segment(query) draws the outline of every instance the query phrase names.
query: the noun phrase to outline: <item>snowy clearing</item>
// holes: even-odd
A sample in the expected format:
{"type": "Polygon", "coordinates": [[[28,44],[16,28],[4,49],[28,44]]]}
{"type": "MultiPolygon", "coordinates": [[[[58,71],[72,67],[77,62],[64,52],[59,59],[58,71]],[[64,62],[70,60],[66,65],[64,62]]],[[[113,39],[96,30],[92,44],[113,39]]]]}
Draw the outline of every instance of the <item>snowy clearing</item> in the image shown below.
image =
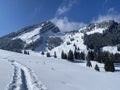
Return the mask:
{"type": "MultiPolygon", "coordinates": [[[[120,80],[120,73],[119,71],[113,72],[115,73],[109,72],[105,72],[103,69],[102,71],[103,65],[99,65],[101,72],[98,72],[96,71],[92,68],[85,67],[85,63],[84,62],[78,63],[71,63],[65,60],[50,58],[43,57],[37,56],[33,56],[21,54],[16,53],[12,52],[4,51],[5,50],[0,50],[0,60],[3,64],[4,63],[8,64],[8,70],[12,70],[13,74],[14,74],[13,70],[15,69],[10,67],[12,66],[11,63],[7,61],[10,60],[14,60],[13,65],[17,66],[20,69],[17,69],[20,73],[21,78],[20,78],[22,82],[23,83],[27,82],[25,86],[24,87],[27,85],[29,88],[36,87],[36,85],[35,83],[31,85],[32,82],[34,82],[32,76],[36,76],[38,77],[34,80],[41,81],[39,85],[43,85],[43,87],[47,87],[44,89],[51,90],[119,90],[120,88],[120,84],[119,86],[120,80]],[[26,77],[27,79],[22,81],[22,79],[25,79],[26,77]],[[32,71],[32,75],[31,77],[31,73],[32,71]],[[19,70],[22,69],[21,71],[19,70]]],[[[1,76],[3,81],[7,79],[6,83],[4,83],[5,85],[2,84],[2,87],[0,87],[1,90],[4,90],[5,86],[9,84],[13,79],[13,77],[15,75],[12,75],[12,77],[10,72],[9,75],[11,76],[11,79],[10,78],[6,78],[6,76],[1,76]]],[[[5,73],[5,70],[3,70],[2,73],[5,73]]],[[[93,64],[95,63],[97,62],[93,62],[93,64]]],[[[2,70],[0,67],[0,71],[2,70]]],[[[2,83],[0,80],[0,84],[2,83]]],[[[32,90],[30,89],[29,89],[27,90],[32,90]]],[[[1,67],[1,62],[0,65],[1,67]]]]}

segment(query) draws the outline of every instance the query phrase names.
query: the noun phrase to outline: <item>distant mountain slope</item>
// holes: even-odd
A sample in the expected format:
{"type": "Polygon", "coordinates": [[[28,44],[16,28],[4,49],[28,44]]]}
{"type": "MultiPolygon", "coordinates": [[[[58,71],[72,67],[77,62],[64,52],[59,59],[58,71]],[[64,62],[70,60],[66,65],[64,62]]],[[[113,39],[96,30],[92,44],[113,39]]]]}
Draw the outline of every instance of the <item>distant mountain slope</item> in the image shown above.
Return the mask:
{"type": "MultiPolygon", "coordinates": [[[[0,48],[2,49],[14,51],[20,52],[18,51],[23,50],[31,50],[39,53],[40,52],[45,52],[45,55],[48,51],[52,57],[56,52],[57,56],[57,57],[61,58],[61,54],[63,50],[66,54],[71,50],[74,52],[76,49],[80,52],[84,52],[86,55],[90,49],[91,50],[95,51],[95,53],[98,52],[108,46],[119,46],[120,42],[120,24],[112,20],[108,20],[110,21],[105,21],[97,23],[91,23],[84,27],[79,29],[79,30],[68,32],[62,33],[64,32],[60,32],[60,30],[55,24],[50,21],[46,21],[39,24],[28,26],[22,29],[17,32],[11,33],[7,35],[0,38],[0,48]]],[[[105,49],[105,50],[102,51],[110,51],[105,49]]],[[[120,53],[119,51],[115,51],[118,53],[120,53]]]]}
{"type": "Polygon", "coordinates": [[[56,25],[49,21],[45,21],[47,22],[42,22],[42,23],[29,26],[25,27],[17,32],[14,32],[4,36],[0,38],[0,48],[2,49],[15,51],[23,49],[30,49],[34,50],[39,47],[42,47],[38,49],[42,50],[40,49],[45,49],[45,48],[47,45],[47,40],[49,37],[50,36],[56,36],[56,32],[57,33],[60,31],[58,27],[56,25]]]}

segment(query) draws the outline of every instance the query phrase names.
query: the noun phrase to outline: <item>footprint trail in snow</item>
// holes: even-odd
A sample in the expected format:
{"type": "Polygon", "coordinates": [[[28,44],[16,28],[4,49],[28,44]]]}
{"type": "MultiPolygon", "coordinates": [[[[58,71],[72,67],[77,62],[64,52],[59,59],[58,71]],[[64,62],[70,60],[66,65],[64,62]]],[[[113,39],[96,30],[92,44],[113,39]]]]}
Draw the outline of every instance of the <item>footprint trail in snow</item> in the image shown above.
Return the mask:
{"type": "Polygon", "coordinates": [[[13,74],[12,80],[8,87],[8,90],[46,90],[46,87],[41,83],[43,82],[38,81],[36,76],[32,71],[30,68],[28,68],[25,66],[19,63],[12,60],[9,60],[12,64],[14,67],[14,76],[13,74]]]}

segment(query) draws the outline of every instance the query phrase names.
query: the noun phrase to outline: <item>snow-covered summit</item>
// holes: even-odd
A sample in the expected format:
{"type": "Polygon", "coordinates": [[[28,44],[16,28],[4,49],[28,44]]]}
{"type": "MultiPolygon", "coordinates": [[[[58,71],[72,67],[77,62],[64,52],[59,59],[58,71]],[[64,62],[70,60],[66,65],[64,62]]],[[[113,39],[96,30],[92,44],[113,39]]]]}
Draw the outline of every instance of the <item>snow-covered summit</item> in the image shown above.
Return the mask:
{"type": "Polygon", "coordinates": [[[27,44],[28,44],[32,43],[41,38],[41,34],[46,32],[49,31],[55,32],[59,32],[58,26],[57,28],[53,23],[49,22],[51,21],[45,21],[47,22],[43,22],[37,25],[29,26],[31,27],[26,27],[19,31],[20,32],[21,30],[21,33],[17,36],[14,38],[12,39],[17,39],[18,38],[22,40],[27,44]]]}
{"type": "Polygon", "coordinates": [[[112,20],[108,20],[108,21],[97,22],[91,23],[83,28],[79,30],[82,32],[87,34],[88,35],[96,33],[101,33],[101,34],[106,30],[112,27],[113,25],[118,24],[118,23],[112,20]]]}
{"type": "Polygon", "coordinates": [[[42,51],[47,53],[48,51],[52,55],[53,55],[55,51],[59,58],[63,50],[66,54],[70,50],[74,51],[76,47],[81,52],[87,53],[88,51],[88,49],[96,49],[101,48],[105,46],[107,46],[119,44],[120,39],[119,41],[118,39],[119,35],[119,23],[115,22],[112,20],[109,21],[105,21],[101,22],[92,23],[75,31],[72,31],[64,33],[60,32],[60,30],[56,25],[49,21],[42,22],[42,23],[29,26],[23,28],[17,32],[12,33],[0,38],[0,48],[3,49],[7,50],[16,51],[25,49],[36,52],[42,52],[42,51]],[[116,41],[117,39],[117,42],[116,41]]]}
{"type": "Polygon", "coordinates": [[[47,40],[49,37],[50,36],[55,36],[57,32],[58,33],[60,31],[58,27],[53,23],[50,21],[46,21],[44,22],[40,22],[42,23],[38,24],[27,26],[23,28],[16,32],[14,32],[0,38],[1,49],[3,49],[3,48],[7,50],[9,50],[16,51],[15,45],[16,46],[21,46],[20,48],[18,47],[17,50],[26,49],[30,49],[34,50],[39,47],[39,49],[40,51],[43,47],[43,49],[45,48],[47,44],[47,40]],[[14,47],[14,50],[13,49],[14,47]]]}

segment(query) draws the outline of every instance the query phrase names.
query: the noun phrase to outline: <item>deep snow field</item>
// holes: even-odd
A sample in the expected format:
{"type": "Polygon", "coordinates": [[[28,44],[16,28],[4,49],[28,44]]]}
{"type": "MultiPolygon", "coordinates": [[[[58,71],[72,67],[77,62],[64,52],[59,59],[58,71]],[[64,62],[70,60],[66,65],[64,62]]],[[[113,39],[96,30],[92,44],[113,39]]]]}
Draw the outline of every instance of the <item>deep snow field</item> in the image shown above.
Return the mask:
{"type": "Polygon", "coordinates": [[[113,73],[111,72],[105,72],[103,68],[104,65],[98,63],[98,67],[99,66],[101,71],[99,72],[98,72],[94,70],[94,65],[98,62],[92,62],[93,68],[89,68],[85,66],[85,61],[84,61],[80,63],[72,63],[65,60],[60,59],[48,58],[40,56],[34,56],[21,54],[7,51],[1,50],[0,51],[0,90],[120,90],[120,66],[115,68],[117,69],[117,71],[113,73]]]}

